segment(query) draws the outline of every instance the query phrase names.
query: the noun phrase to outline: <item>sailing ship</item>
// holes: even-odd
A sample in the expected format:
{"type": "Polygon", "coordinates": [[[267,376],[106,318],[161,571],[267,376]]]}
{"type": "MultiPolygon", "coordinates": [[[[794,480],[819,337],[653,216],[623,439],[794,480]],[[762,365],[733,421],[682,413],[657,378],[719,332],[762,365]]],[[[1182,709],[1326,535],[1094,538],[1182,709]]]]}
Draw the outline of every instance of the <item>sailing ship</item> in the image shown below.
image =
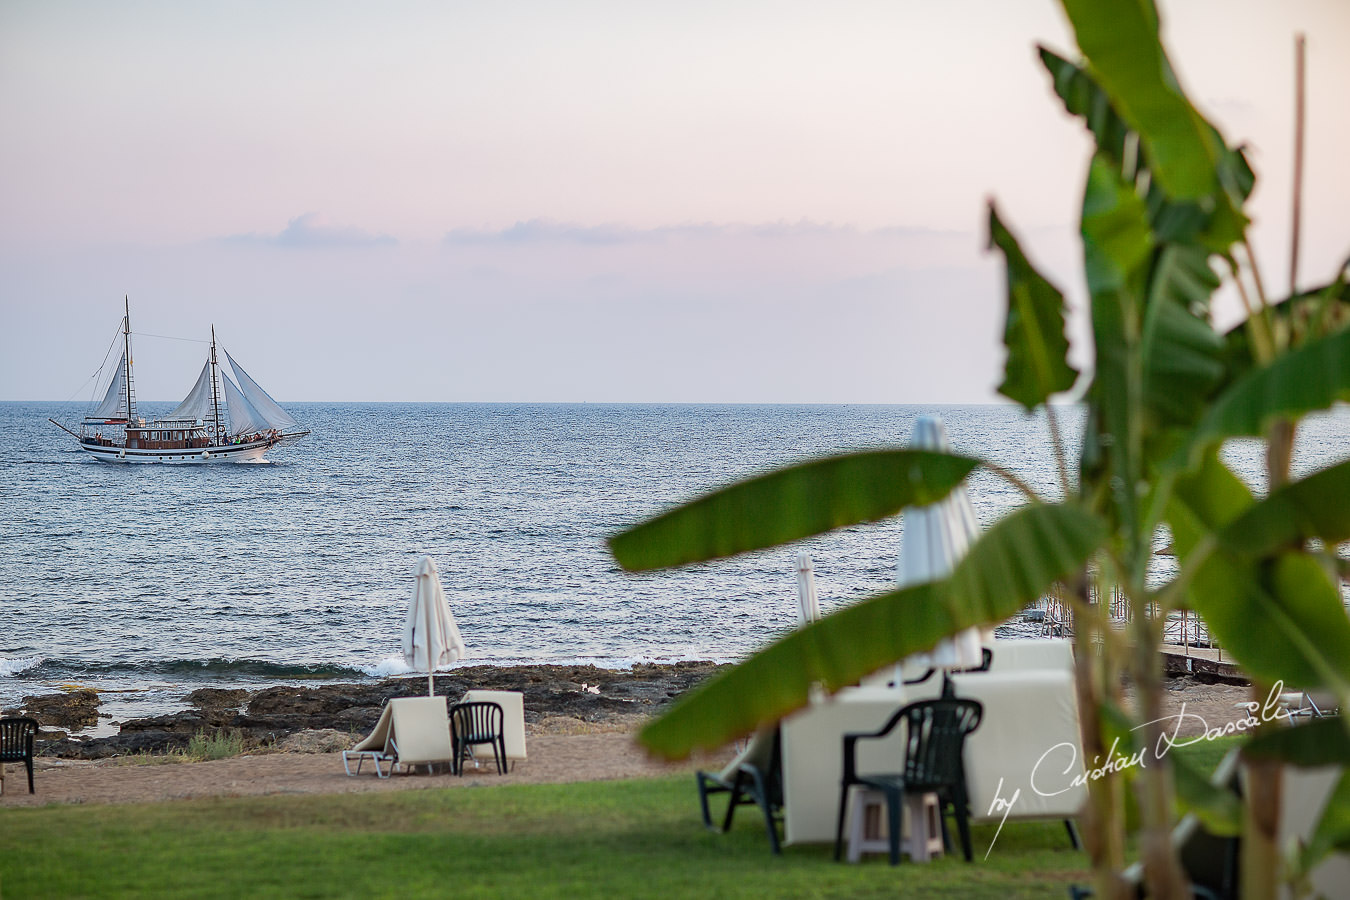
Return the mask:
{"type": "Polygon", "coordinates": [[[259,462],[270,449],[295,442],[309,434],[260,387],[225,350],[224,354],[235,377],[231,379],[219,365],[213,325],[209,356],[194,386],[183,401],[167,415],[148,421],[137,414],[133,375],[128,299],[122,324],[123,353],[100,405],[81,420],[78,432],[52,419],[48,420],[76,438],[80,449],[102,462],[125,463],[201,464],[259,462]]]}

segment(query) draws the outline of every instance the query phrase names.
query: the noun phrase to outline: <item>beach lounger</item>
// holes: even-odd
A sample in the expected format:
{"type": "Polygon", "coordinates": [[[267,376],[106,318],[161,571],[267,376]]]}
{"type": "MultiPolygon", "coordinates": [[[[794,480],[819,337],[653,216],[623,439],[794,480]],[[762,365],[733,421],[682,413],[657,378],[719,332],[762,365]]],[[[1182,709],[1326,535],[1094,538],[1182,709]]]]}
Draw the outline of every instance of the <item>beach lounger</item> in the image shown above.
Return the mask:
{"type": "Polygon", "coordinates": [[[377,777],[387,778],[398,764],[407,767],[440,763],[453,764],[454,757],[446,699],[442,697],[391,698],[370,736],[351,749],[342,752],[344,768],[348,775],[359,774],[362,763],[368,759],[375,763],[377,777]],[[381,766],[386,762],[390,765],[387,773],[381,766]],[[350,770],[353,759],[356,763],[356,772],[350,770]]]}
{"type": "Polygon", "coordinates": [[[754,803],[763,813],[771,850],[775,854],[781,853],[778,825],[782,815],[783,795],[780,729],[775,726],[760,731],[750,740],[745,749],[718,773],[697,772],[696,777],[703,821],[707,829],[725,832],[730,828],[737,806],[754,803]],[[720,829],[713,825],[708,802],[709,794],[730,793],[728,807],[720,829]]]}
{"type": "Polygon", "coordinates": [[[1338,700],[1334,692],[1328,691],[1297,691],[1280,694],[1280,703],[1288,712],[1291,717],[1311,717],[1320,718],[1330,715],[1339,715],[1338,700]]]}

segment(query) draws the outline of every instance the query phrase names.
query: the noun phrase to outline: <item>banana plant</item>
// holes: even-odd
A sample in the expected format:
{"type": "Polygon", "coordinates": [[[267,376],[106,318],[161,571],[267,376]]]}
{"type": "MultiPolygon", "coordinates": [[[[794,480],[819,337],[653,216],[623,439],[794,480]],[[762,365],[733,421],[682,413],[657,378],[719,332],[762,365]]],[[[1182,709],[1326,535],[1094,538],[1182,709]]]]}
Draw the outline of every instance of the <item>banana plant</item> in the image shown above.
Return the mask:
{"type": "MultiPolygon", "coordinates": [[[[1059,100],[1094,138],[1080,221],[1095,370],[1081,375],[1069,364],[1063,293],[1033,265],[995,206],[989,208],[989,239],[1006,267],[1005,376],[999,392],[1028,410],[1044,411],[1061,481],[1058,500],[1038,497],[1010,473],[974,457],[897,448],[813,461],[731,485],[631,528],[610,541],[617,562],[635,571],[716,559],[895,514],[908,505],[936,502],[980,466],[1014,482],[1028,502],[987,530],[947,578],[866,598],[782,639],[681,698],[639,735],[650,751],[670,758],[721,745],[808,704],[813,684],[834,690],[969,627],[993,625],[1055,589],[1075,606],[1078,687],[1085,756],[1102,755],[1114,737],[1137,729],[1142,746],[1159,746],[1163,724],[1162,627],[1172,612],[1194,608],[1262,691],[1274,684],[1331,690],[1350,704],[1350,621],[1341,602],[1337,544],[1350,539],[1350,461],[1292,480],[1287,465],[1298,418],[1350,398],[1350,305],[1344,267],[1323,287],[1273,302],[1260,295],[1242,211],[1256,179],[1243,154],[1197,111],[1181,89],[1160,39],[1157,11],[1149,0],[1061,0],[1080,48],[1077,61],[1043,48],[1039,56],[1059,100]],[[1270,491],[1258,498],[1220,461],[1219,448],[1233,436],[1266,439],[1270,491]],[[1226,334],[1212,324],[1209,301],[1227,276],[1250,298],[1248,320],[1226,334]],[[1075,466],[1070,466],[1052,399],[1080,391],[1087,419],[1075,466]],[[1104,605],[1087,602],[1092,584],[1124,594],[1134,614],[1124,635],[1109,623],[1104,605]],[[1152,573],[1158,534],[1169,533],[1178,573],[1161,584],[1152,573]],[[1121,678],[1136,685],[1136,710],[1123,713],[1121,678]]],[[[1100,897],[1123,897],[1128,788],[1138,809],[1138,843],[1152,897],[1190,896],[1169,838],[1178,805],[1169,758],[1091,782],[1085,834],[1100,897]]],[[[1250,801],[1242,822],[1223,822],[1222,804],[1191,772],[1177,771],[1181,794],[1217,827],[1244,828],[1244,897],[1274,896],[1279,857],[1273,844],[1280,759],[1298,762],[1330,748],[1346,763],[1350,737],[1328,745],[1323,725],[1258,736],[1250,801]]],[[[1305,858],[1350,845],[1350,782],[1329,804],[1326,822],[1305,858]]]]}

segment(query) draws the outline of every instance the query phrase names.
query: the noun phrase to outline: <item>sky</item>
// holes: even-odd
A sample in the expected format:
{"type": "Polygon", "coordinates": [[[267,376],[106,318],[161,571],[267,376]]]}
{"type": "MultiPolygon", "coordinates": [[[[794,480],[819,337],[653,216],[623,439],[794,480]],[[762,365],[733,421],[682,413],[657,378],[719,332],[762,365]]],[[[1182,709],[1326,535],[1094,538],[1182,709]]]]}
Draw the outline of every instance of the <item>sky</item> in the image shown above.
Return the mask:
{"type": "MultiPolygon", "coordinates": [[[[139,399],[181,400],[196,379],[211,332],[279,401],[993,403],[1002,371],[1002,260],[986,250],[987,203],[992,197],[1031,257],[1068,295],[1075,360],[1088,364],[1076,223],[1090,141],[1062,110],[1034,53],[1038,42],[1072,57],[1072,32],[1052,0],[604,2],[124,2],[4,0],[0,15],[0,400],[90,400],[129,296],[139,399]]],[[[1260,180],[1251,205],[1255,254],[1273,295],[1289,283],[1295,33],[1307,34],[1308,115],[1300,284],[1323,283],[1350,251],[1350,106],[1350,3],[1338,0],[1175,0],[1161,4],[1165,42],[1189,95],[1231,141],[1246,144],[1260,180]]]]}

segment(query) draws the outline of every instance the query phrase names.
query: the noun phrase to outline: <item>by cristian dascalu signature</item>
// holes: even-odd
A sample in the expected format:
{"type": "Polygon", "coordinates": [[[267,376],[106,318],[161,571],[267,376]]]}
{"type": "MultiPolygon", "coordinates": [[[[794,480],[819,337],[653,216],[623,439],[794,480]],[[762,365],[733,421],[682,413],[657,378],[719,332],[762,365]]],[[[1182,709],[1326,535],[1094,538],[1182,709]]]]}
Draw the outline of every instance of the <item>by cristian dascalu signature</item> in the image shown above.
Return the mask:
{"type": "MultiPolygon", "coordinates": [[[[1053,790],[1044,790],[1038,786],[1037,776],[1044,764],[1048,774],[1062,761],[1059,776],[1065,776],[1079,767],[1077,744],[1070,742],[1057,743],[1040,756],[1031,773],[1029,787],[1040,797],[1054,797],[1098,779],[1133,768],[1146,768],[1149,760],[1162,760],[1170,750],[1251,730],[1266,722],[1290,718],[1290,713],[1279,701],[1284,688],[1282,682],[1276,682],[1264,702],[1252,701],[1244,704],[1246,715],[1211,729],[1203,717],[1187,711],[1184,701],[1178,713],[1135,726],[1134,731],[1159,723],[1172,722],[1170,729],[1163,732],[1153,748],[1144,747],[1127,756],[1119,752],[1119,737],[1113,742],[1104,759],[1095,756],[1091,768],[1085,768],[1071,778],[1066,786],[1053,790]],[[1199,725],[1202,733],[1183,737],[1181,731],[1199,725]]],[[[987,814],[991,817],[1001,814],[999,826],[985,855],[986,860],[997,840],[1002,828],[1021,796],[1021,788],[1014,789],[1010,796],[1003,796],[1004,780],[1001,776],[987,814]]],[[[1045,774],[1040,782],[1045,785],[1045,774]]]]}

